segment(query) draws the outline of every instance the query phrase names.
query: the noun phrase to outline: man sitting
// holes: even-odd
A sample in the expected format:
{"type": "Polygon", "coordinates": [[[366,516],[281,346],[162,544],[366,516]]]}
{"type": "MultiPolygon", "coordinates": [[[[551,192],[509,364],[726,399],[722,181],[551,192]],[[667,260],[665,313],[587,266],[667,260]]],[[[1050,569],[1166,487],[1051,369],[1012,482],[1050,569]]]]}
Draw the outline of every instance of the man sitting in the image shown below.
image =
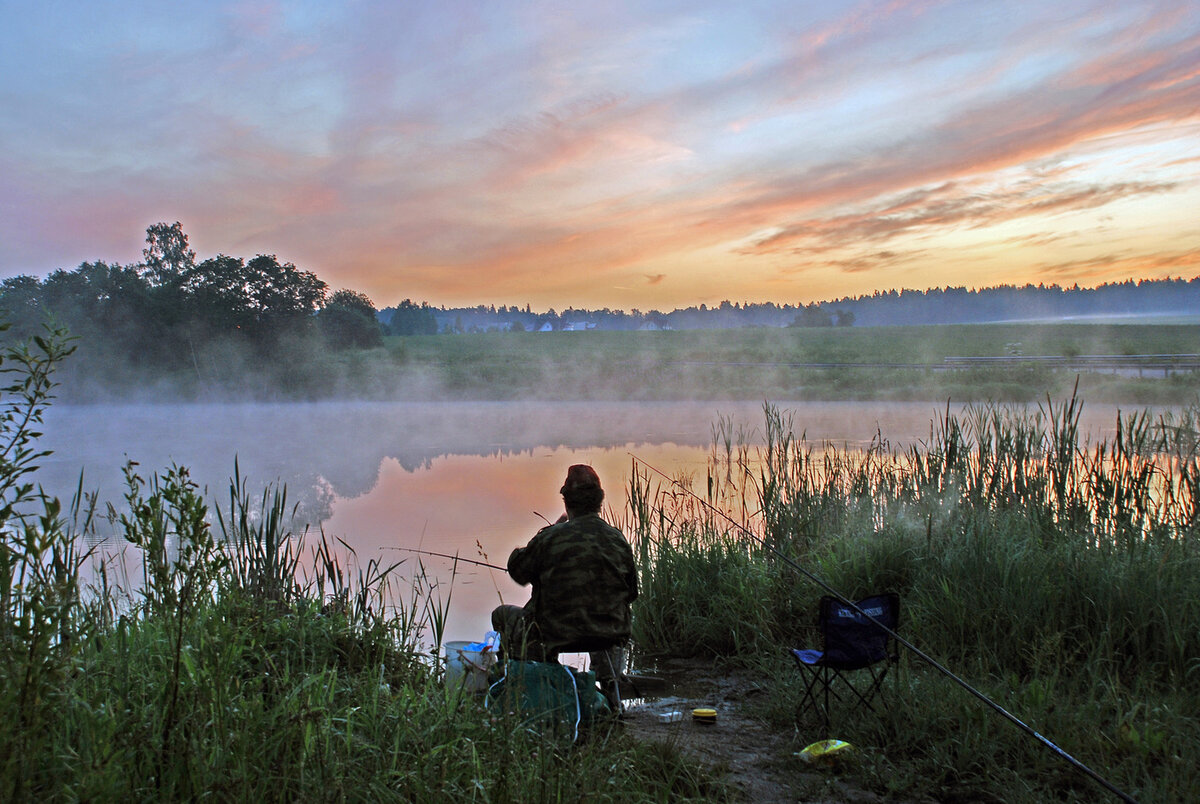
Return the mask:
{"type": "Polygon", "coordinates": [[[513,550],[506,567],[513,580],[522,585],[532,584],[532,599],[523,607],[503,605],[492,611],[492,627],[501,633],[501,647],[509,657],[534,661],[557,661],[558,654],[568,649],[579,650],[586,645],[601,689],[616,713],[621,709],[617,686],[624,662],[624,647],[631,634],[631,604],[638,595],[637,573],[632,550],[622,532],[599,517],[604,494],[594,468],[586,465],[572,465],[561,489],[566,512],[557,522],[539,530],[526,546],[513,550]]]}

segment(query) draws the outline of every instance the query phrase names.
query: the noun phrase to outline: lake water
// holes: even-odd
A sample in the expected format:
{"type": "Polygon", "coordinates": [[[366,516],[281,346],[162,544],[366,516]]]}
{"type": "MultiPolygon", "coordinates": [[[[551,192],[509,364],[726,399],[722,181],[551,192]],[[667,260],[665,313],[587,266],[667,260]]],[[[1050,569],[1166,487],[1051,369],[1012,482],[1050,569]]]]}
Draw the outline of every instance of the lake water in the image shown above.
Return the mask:
{"type": "MultiPolygon", "coordinates": [[[[122,501],[124,461],[133,459],[144,477],[175,464],[188,467],[194,480],[209,490],[208,501],[227,507],[235,460],[255,497],[267,484],[286,485],[289,501],[298,505],[298,520],[308,524],[310,544],[320,531],[351,544],[361,565],[374,558],[407,561],[397,572],[409,578],[418,557],[394,548],[413,548],[452,554],[500,565],[541,526],[562,512],[559,488],[568,465],[587,462],[597,469],[612,507],[623,510],[634,457],[672,476],[704,472],[717,420],[727,418],[753,443],[759,443],[764,417],[761,405],[752,403],[339,403],[300,404],[57,406],[48,411],[41,445],[54,453],[41,463],[38,479],[48,491],[68,500],[83,475],[83,489],[97,491],[101,500],[122,501]]],[[[878,430],[895,446],[929,437],[931,420],[945,412],[944,403],[779,403],[810,442],[866,446],[878,430]]],[[[523,604],[529,595],[502,572],[461,564],[451,585],[449,560],[427,557],[421,560],[452,595],[446,639],[478,639],[488,627],[488,611],[499,602],[523,604]]],[[[1087,415],[1092,431],[1109,429],[1116,419],[1112,408],[1091,408],[1087,415]]],[[[119,538],[100,545],[102,550],[117,549],[119,538]]]]}

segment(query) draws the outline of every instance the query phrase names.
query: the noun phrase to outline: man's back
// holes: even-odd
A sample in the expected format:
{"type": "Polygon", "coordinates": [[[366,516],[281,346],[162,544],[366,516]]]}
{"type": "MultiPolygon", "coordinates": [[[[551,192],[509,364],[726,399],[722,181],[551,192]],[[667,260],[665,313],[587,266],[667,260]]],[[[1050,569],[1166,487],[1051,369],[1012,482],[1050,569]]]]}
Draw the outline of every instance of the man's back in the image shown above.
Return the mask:
{"type": "Polygon", "coordinates": [[[529,605],[544,641],[550,650],[586,638],[627,640],[631,631],[630,604],[638,595],[636,568],[631,548],[619,530],[606,522],[597,514],[586,514],[543,529],[525,547],[514,550],[507,567],[514,581],[533,584],[533,595],[529,605]]]}

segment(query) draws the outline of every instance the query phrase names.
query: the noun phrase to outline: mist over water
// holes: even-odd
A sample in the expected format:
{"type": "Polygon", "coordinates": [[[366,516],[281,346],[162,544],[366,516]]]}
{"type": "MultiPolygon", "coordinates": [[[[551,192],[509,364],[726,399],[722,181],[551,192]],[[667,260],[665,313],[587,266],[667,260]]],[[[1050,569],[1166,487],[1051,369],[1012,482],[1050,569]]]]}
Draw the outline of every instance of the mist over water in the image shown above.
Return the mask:
{"type": "MultiPolygon", "coordinates": [[[[367,495],[378,485],[383,468],[391,462],[407,473],[430,471],[441,458],[466,457],[498,462],[541,451],[563,449],[583,452],[664,445],[707,449],[717,420],[726,416],[752,441],[762,423],[762,404],[743,402],[714,403],[526,402],[400,403],[326,402],[319,403],[54,406],[48,411],[41,445],[53,452],[41,464],[38,480],[56,495],[69,496],[84,472],[84,488],[99,491],[101,499],[119,500],[122,490],[121,468],[127,459],[138,462],[141,474],[164,470],[173,464],[189,467],[195,481],[224,496],[236,461],[252,490],[268,483],[286,483],[291,500],[301,502],[300,519],[315,527],[332,515],[333,501],[367,495]]],[[[781,405],[797,412],[796,425],[812,439],[866,444],[880,427],[892,440],[926,436],[937,407],[924,403],[854,403],[781,405]]]]}
{"type": "MultiPolygon", "coordinates": [[[[406,559],[399,576],[411,578],[419,559],[453,597],[447,638],[475,638],[487,628],[487,613],[499,600],[523,605],[529,593],[511,582],[506,574],[460,563],[451,584],[452,561],[414,555],[395,548],[429,549],[503,566],[510,551],[563,511],[558,489],[569,464],[590,463],[598,470],[607,494],[606,505],[618,512],[624,509],[634,457],[672,476],[687,475],[703,477],[718,420],[731,422],[735,441],[760,444],[764,409],[759,403],[632,403],[610,402],[518,403],[324,403],[53,406],[47,413],[41,446],[54,452],[42,462],[36,480],[66,503],[83,477],[83,488],[121,508],[124,461],[135,460],[142,477],[165,472],[172,464],[187,467],[210,503],[229,508],[229,483],[236,461],[254,500],[268,484],[286,486],[289,503],[298,505],[295,528],[312,545],[321,531],[352,546],[361,565],[376,557],[389,562],[406,559]]],[[[931,421],[945,414],[946,406],[927,403],[778,403],[809,442],[866,447],[879,432],[894,449],[929,438],[931,421]]],[[[1103,436],[1115,429],[1115,408],[1085,405],[1084,431],[1103,436]]],[[[119,550],[119,536],[101,545],[102,551],[119,550]]]]}

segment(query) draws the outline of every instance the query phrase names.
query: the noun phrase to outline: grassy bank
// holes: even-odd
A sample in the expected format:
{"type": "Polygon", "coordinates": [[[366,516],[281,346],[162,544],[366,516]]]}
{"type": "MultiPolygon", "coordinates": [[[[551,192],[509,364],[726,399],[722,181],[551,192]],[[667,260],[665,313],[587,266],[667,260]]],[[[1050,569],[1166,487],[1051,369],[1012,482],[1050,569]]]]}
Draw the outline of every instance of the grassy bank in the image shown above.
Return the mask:
{"type": "MultiPolygon", "coordinates": [[[[546,399],[776,399],[821,400],[837,399],[1027,401],[1069,393],[1077,379],[1077,372],[1026,366],[1017,371],[998,367],[971,368],[950,372],[919,368],[803,368],[788,364],[808,363],[940,365],[946,357],[1001,357],[1016,351],[1025,355],[1054,356],[1200,353],[1200,327],[1165,325],[1061,325],[1007,325],[639,332],[501,333],[388,339],[389,360],[396,364],[396,391],[445,393],[456,398],[515,399],[531,396],[546,399]]],[[[1200,379],[1194,376],[1138,378],[1086,372],[1079,378],[1081,391],[1091,400],[1154,404],[1189,401],[1200,391],[1200,379]]]]}
{"type": "Polygon", "coordinates": [[[467,399],[472,400],[691,400],[728,399],[976,401],[1032,401],[1068,393],[1078,380],[1085,397],[1098,403],[1181,404],[1200,394],[1200,377],[1194,375],[1137,377],[1030,366],[1017,369],[993,366],[937,371],[946,357],[1055,356],[1200,353],[1200,328],[1194,325],[1016,324],[888,327],[788,328],[692,331],[503,333],[392,337],[380,348],[332,351],[298,339],[261,354],[214,341],[171,375],[136,363],[104,362],[84,344],[63,377],[62,397],[71,401],[143,399],[258,400],[374,399],[387,400],[467,399]],[[848,364],[835,368],[800,367],[802,363],[848,364]],[[880,363],[919,367],[880,368],[880,363]]]}
{"type": "Polygon", "coordinates": [[[128,465],[124,505],[101,513],[84,494],[65,508],[26,481],[40,458],[36,432],[52,388],[49,371],[70,351],[53,337],[3,355],[9,376],[0,417],[0,716],[0,799],[7,801],[555,801],[564,800],[659,801],[722,798],[721,785],[667,747],[634,745],[618,731],[596,727],[578,744],[532,733],[515,717],[484,708],[476,697],[444,682],[436,645],[423,645],[419,634],[444,622],[445,611],[421,573],[412,589],[393,590],[390,567],[348,563],[322,538],[307,554],[283,528],[288,511],[285,491],[252,497],[236,478],[224,506],[205,500],[182,467],[147,476],[128,465]],[[116,524],[135,563],[127,582],[116,564],[106,564],[85,584],[86,548],[102,515],[116,524]]]}
{"type": "MultiPolygon", "coordinates": [[[[766,690],[761,715],[786,730],[795,722],[800,681],[785,647],[816,647],[813,619],[822,590],[779,558],[786,555],[852,599],[889,589],[902,595],[901,631],[911,642],[1142,803],[1200,800],[1200,776],[1194,758],[1200,750],[1200,627],[1200,478],[1195,407],[1174,418],[1126,415],[1115,440],[1084,445],[1077,432],[1080,403],[1073,399],[1035,413],[986,404],[933,423],[930,442],[898,453],[882,442],[865,454],[797,440],[787,415],[768,407],[765,446],[738,445],[725,422],[706,478],[694,479],[703,501],[648,471],[631,482],[631,530],[638,539],[644,591],[636,612],[636,643],[646,653],[710,655],[759,668],[766,690]]],[[[847,772],[878,791],[902,797],[1019,802],[1108,800],[1110,794],[927,664],[908,654],[890,690],[893,700],[889,716],[835,716],[834,733],[859,747],[859,763],[847,772]]],[[[802,719],[784,757],[823,736],[816,721],[802,719]]]]}

